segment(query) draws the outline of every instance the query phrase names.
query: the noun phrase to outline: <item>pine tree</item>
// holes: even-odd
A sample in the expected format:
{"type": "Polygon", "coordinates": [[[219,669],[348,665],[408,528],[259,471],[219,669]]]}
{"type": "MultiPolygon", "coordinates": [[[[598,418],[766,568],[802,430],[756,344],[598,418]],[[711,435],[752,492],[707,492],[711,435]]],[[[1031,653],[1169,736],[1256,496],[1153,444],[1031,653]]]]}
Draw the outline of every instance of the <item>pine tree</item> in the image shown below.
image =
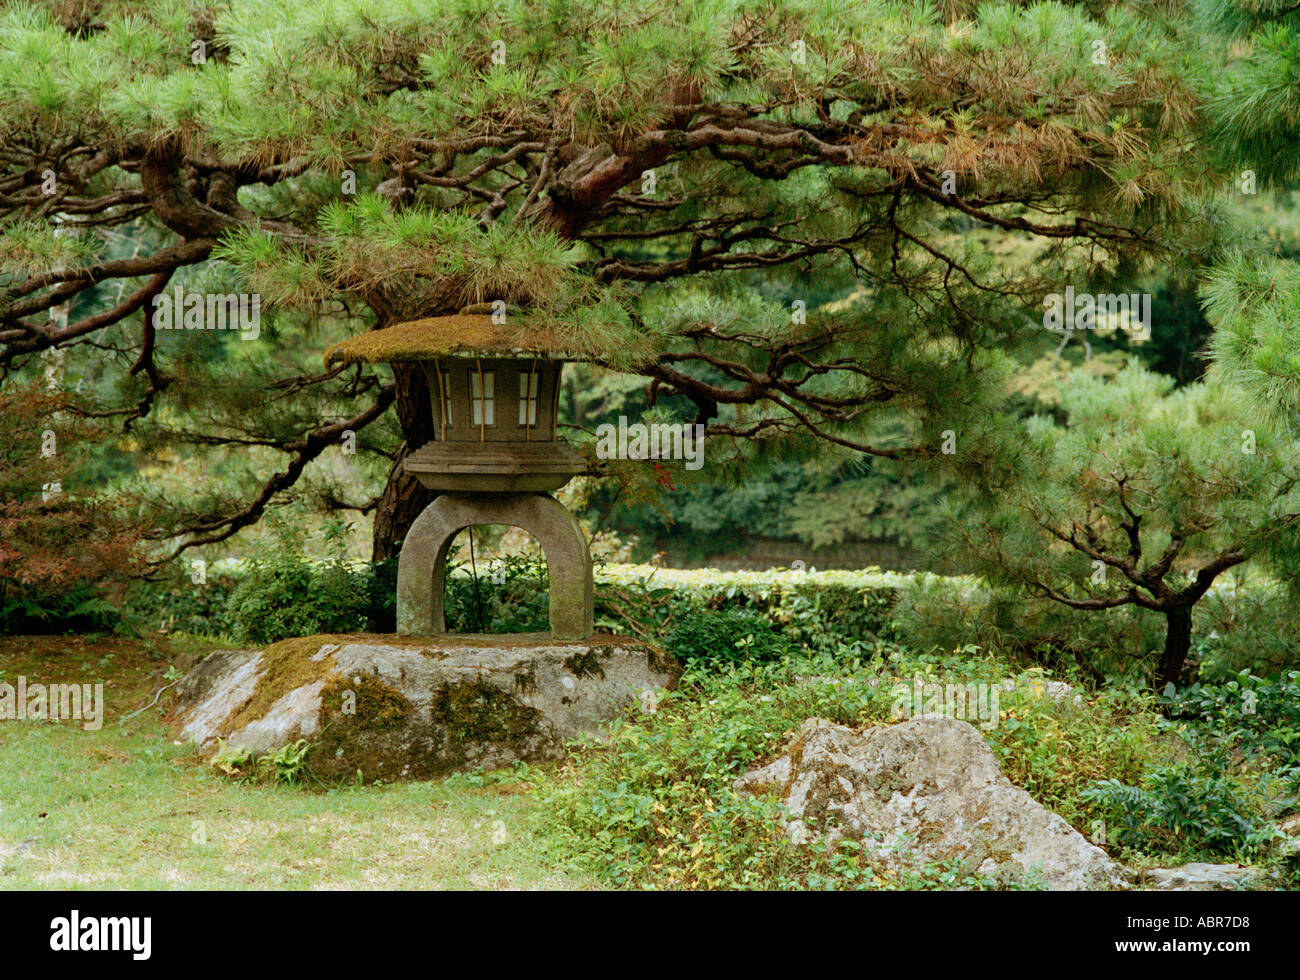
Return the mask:
{"type": "Polygon", "coordinates": [[[690,0],[681,3],[507,0],[345,0],[195,4],[186,0],[6,3],[0,21],[0,372],[24,378],[44,350],[64,349],[70,378],[86,382],[79,410],[122,422],[120,448],[149,466],[156,535],[180,550],[225,540],[295,494],[375,514],[375,557],[389,556],[428,496],[402,476],[400,457],[430,438],[427,386],[412,369],[320,368],[319,353],[345,334],[498,299],[598,340],[608,365],[645,376],[655,395],[690,402],[718,445],[809,439],[876,457],[905,459],[935,451],[933,432],[983,403],[994,357],[1024,335],[1024,310],[1064,279],[1154,259],[1171,263],[1199,235],[1196,202],[1209,184],[1195,125],[1215,55],[1177,5],[988,3],[690,0]],[[227,332],[157,331],[149,314],[177,286],[194,293],[257,293],[265,314],[256,341],[227,332]],[[902,410],[925,422],[920,440],[898,440],[878,420],[902,410]],[[347,432],[356,433],[358,454],[343,471],[329,461],[347,432]],[[181,461],[182,483],[159,475],[181,461]]]}
{"type": "Polygon", "coordinates": [[[1011,426],[990,425],[958,435],[968,445],[963,459],[980,458],[980,466],[961,465],[955,453],[952,462],[964,478],[967,508],[952,511],[951,537],[966,560],[992,579],[1081,610],[1101,610],[1133,605],[1161,613],[1167,622],[1166,643],[1154,673],[1161,684],[1180,682],[1191,646],[1193,609],[1221,574],[1254,558],[1268,558],[1294,548],[1300,516],[1300,443],[1251,412],[1247,398],[1212,372],[1207,379],[1172,391],[1173,381],[1133,362],[1111,379],[1075,371],[1059,392],[1062,420],[1040,413],[1011,426]]]}
{"type": "MultiPolygon", "coordinates": [[[[1200,9],[1205,23],[1233,41],[1230,62],[1216,80],[1206,104],[1207,142],[1217,157],[1215,166],[1233,176],[1228,190],[1239,200],[1279,190],[1300,178],[1300,9],[1286,0],[1231,2],[1205,0],[1200,9]]],[[[1201,294],[1215,330],[1209,347],[1224,376],[1253,397],[1258,410],[1300,435],[1300,276],[1293,257],[1279,254],[1259,228],[1246,241],[1222,255],[1206,276],[1201,294]]]]}

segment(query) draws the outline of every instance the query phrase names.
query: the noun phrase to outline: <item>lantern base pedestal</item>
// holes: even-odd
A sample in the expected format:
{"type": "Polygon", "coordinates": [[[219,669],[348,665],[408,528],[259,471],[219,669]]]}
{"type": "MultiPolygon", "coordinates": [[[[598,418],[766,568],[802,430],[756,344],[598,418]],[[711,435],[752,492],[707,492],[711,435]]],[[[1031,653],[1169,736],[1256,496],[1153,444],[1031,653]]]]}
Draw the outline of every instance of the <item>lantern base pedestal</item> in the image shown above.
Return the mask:
{"type": "Polygon", "coordinates": [[[593,634],[593,575],[589,546],[576,520],[558,501],[542,493],[444,493],[425,509],[411,526],[399,555],[397,593],[397,633],[401,636],[436,636],[446,634],[444,605],[447,556],[456,533],[474,525],[507,525],[520,527],[538,539],[548,566],[551,637],[564,640],[586,640],[593,634]]]}

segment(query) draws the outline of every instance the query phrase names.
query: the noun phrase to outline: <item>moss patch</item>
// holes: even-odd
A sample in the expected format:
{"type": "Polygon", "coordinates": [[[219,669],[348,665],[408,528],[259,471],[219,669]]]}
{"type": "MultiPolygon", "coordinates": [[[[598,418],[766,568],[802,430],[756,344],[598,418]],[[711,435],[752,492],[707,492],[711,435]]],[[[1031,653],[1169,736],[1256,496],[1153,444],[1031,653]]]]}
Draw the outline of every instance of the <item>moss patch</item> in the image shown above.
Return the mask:
{"type": "Polygon", "coordinates": [[[535,664],[530,664],[527,669],[516,674],[515,679],[516,689],[520,694],[527,695],[536,693],[537,687],[536,679],[535,664]]]}
{"type": "Polygon", "coordinates": [[[401,726],[412,711],[412,705],[404,695],[380,678],[370,675],[363,675],[358,678],[335,677],[323,688],[320,716],[321,729],[332,723],[343,723],[373,730],[388,730],[401,726]]]}
{"type": "Polygon", "coordinates": [[[522,703],[509,694],[485,682],[468,682],[442,686],[434,691],[432,709],[432,721],[445,729],[452,742],[515,741],[535,734],[539,726],[541,712],[522,703]]]}
{"type": "MultiPolygon", "coordinates": [[[[351,779],[359,770],[365,779],[391,779],[402,774],[404,752],[394,752],[394,744],[404,742],[401,731],[409,722],[414,710],[408,699],[388,683],[372,675],[356,677],[335,677],[323,688],[320,716],[320,729],[307,756],[307,764],[319,779],[351,779]]],[[[426,765],[427,760],[412,755],[406,764],[426,765]]]]}
{"type": "Polygon", "coordinates": [[[601,357],[603,347],[576,335],[568,323],[539,310],[513,314],[509,326],[495,324],[490,314],[454,314],[407,321],[346,339],[330,347],[325,354],[326,366],[334,361],[379,363],[392,361],[428,359],[449,356],[468,356],[541,357],[566,360],[584,360],[601,357]]]}
{"type": "Polygon", "coordinates": [[[262,653],[257,682],[252,696],[227,719],[225,726],[229,733],[237,732],[249,724],[263,717],[278,700],[296,689],[326,678],[336,667],[332,655],[327,655],[315,661],[311,659],[323,645],[335,640],[331,635],[287,639],[268,646],[262,653]]]}
{"type": "MultiPolygon", "coordinates": [[[[318,778],[353,780],[360,771],[362,781],[430,778],[462,767],[467,763],[506,758],[536,758],[539,750],[538,739],[543,726],[541,712],[522,704],[510,693],[480,680],[444,685],[434,689],[429,723],[418,721],[402,707],[406,699],[396,692],[392,696],[377,687],[370,692],[374,723],[362,723],[362,699],[359,692],[357,714],[351,717],[340,712],[342,692],[349,689],[360,692],[355,680],[350,684],[332,682],[322,714],[323,727],[306,758],[312,771],[318,778]],[[505,748],[504,755],[482,750],[494,744],[505,748]]],[[[375,685],[388,686],[373,678],[375,685]]]]}
{"type": "Polygon", "coordinates": [[[601,663],[601,659],[608,659],[611,655],[609,648],[594,648],[580,653],[576,653],[568,657],[564,662],[564,667],[577,677],[596,676],[603,680],[605,676],[601,663]]]}

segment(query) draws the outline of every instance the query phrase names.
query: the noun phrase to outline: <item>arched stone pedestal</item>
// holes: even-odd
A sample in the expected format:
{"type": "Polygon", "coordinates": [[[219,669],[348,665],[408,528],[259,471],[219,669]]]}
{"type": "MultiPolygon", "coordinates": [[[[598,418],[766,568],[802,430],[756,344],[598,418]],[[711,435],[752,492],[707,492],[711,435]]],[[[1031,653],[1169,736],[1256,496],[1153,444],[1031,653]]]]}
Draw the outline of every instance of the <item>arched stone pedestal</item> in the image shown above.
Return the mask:
{"type": "Polygon", "coordinates": [[[593,634],[593,575],[589,547],[576,520],[555,498],[539,493],[465,494],[443,493],[413,523],[400,550],[397,590],[397,634],[408,636],[430,636],[446,633],[444,608],[446,561],[454,535],[464,528],[477,525],[516,525],[538,538],[548,566],[550,631],[556,639],[587,639],[593,634]]]}

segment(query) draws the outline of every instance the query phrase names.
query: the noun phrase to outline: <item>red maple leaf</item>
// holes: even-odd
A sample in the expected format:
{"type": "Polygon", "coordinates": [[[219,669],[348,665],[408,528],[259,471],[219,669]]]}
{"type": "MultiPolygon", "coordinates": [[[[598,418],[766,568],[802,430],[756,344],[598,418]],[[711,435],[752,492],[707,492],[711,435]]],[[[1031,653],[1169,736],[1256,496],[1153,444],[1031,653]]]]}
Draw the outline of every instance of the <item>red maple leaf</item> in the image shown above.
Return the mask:
{"type": "Polygon", "coordinates": [[[671,491],[675,490],[671,474],[663,469],[660,464],[656,462],[654,467],[658,475],[658,482],[671,491]]]}

